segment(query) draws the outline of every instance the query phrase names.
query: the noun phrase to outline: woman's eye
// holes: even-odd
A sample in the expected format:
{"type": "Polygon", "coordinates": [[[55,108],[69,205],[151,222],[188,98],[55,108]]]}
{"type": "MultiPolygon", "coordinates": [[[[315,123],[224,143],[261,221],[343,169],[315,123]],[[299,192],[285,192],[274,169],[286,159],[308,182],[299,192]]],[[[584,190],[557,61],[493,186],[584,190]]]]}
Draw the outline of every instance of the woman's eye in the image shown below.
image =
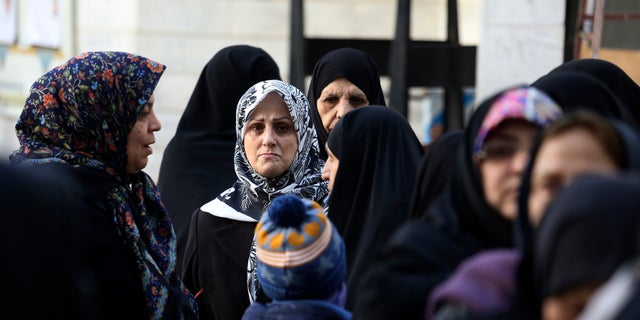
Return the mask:
{"type": "Polygon", "coordinates": [[[262,128],[262,126],[257,124],[253,125],[251,125],[250,128],[252,131],[260,131],[262,128]]]}
{"type": "Polygon", "coordinates": [[[326,97],[326,98],[322,100],[326,103],[336,103],[338,101],[337,97],[326,97]]]}
{"type": "Polygon", "coordinates": [[[290,126],[288,125],[280,125],[277,127],[278,131],[283,132],[287,132],[290,128],[290,126]]]}
{"type": "Polygon", "coordinates": [[[359,106],[367,104],[367,101],[365,99],[359,98],[352,98],[351,100],[353,105],[359,106]]]}
{"type": "Polygon", "coordinates": [[[558,192],[562,187],[562,182],[557,179],[549,179],[543,182],[543,188],[552,194],[554,194],[558,192]]]}
{"type": "Polygon", "coordinates": [[[147,118],[149,114],[149,112],[143,112],[139,114],[137,118],[139,120],[143,120],[147,118]]]}

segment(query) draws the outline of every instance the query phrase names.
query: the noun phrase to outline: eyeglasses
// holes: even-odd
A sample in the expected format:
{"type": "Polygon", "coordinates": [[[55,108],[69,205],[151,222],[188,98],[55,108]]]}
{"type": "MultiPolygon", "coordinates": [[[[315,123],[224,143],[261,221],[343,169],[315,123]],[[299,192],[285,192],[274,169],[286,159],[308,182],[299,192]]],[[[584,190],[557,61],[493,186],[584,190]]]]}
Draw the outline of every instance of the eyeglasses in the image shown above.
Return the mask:
{"type": "Polygon", "coordinates": [[[518,152],[522,150],[528,152],[531,146],[527,145],[523,145],[515,141],[488,141],[479,151],[474,154],[475,158],[479,160],[508,160],[512,158],[518,152]]]}

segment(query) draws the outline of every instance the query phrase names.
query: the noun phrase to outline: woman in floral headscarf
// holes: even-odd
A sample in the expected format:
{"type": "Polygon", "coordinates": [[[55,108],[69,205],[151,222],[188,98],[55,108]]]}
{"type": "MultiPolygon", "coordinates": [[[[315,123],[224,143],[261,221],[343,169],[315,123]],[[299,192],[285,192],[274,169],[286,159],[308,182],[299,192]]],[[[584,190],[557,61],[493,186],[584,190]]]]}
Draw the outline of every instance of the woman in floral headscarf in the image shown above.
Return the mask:
{"type": "Polygon", "coordinates": [[[79,264],[77,284],[82,299],[96,316],[105,319],[197,319],[197,305],[193,296],[184,286],[175,271],[176,241],[172,225],[154,183],[143,170],[152,151],[150,145],[155,142],[154,133],[162,128],[153,110],[153,92],[166,66],[127,52],[85,52],[49,71],[32,85],[30,94],[16,125],[16,132],[21,147],[10,155],[11,164],[56,173],[70,179],[67,189],[73,194],[73,223],[78,225],[71,253],[79,264]]]}
{"type": "Polygon", "coordinates": [[[192,291],[199,292],[198,299],[202,319],[239,319],[252,301],[266,302],[270,301],[260,290],[255,270],[256,260],[254,230],[259,219],[273,199],[284,194],[294,194],[321,203],[328,193],[327,184],[321,180],[321,172],[324,162],[320,159],[317,137],[309,112],[309,103],[302,92],[289,84],[278,80],[260,81],[248,89],[238,102],[236,113],[236,143],[233,161],[237,180],[231,187],[195,211],[192,217],[185,253],[183,269],[185,283],[192,291]]]}

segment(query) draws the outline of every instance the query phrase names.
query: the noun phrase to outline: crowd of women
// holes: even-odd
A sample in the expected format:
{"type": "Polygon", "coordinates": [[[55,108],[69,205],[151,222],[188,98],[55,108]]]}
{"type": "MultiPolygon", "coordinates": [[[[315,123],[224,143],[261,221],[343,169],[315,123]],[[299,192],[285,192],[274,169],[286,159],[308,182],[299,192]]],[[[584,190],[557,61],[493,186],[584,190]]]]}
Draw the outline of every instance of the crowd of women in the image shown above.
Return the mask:
{"type": "Polygon", "coordinates": [[[15,128],[20,146],[0,168],[7,180],[1,196],[17,213],[6,218],[9,228],[1,242],[10,263],[3,264],[5,281],[16,298],[4,302],[28,318],[99,319],[517,319],[637,319],[640,315],[640,144],[640,88],[622,69],[605,60],[583,59],[566,62],[529,84],[516,83],[480,100],[464,129],[449,131],[423,146],[403,115],[386,106],[376,62],[365,52],[347,47],[326,53],[315,65],[306,93],[281,79],[279,68],[267,51],[248,45],[234,45],[218,51],[203,69],[174,135],[164,153],[157,184],[143,171],[161,125],[154,112],[154,92],[166,66],[133,53],[104,51],[82,53],[35,80],[15,128]]]}

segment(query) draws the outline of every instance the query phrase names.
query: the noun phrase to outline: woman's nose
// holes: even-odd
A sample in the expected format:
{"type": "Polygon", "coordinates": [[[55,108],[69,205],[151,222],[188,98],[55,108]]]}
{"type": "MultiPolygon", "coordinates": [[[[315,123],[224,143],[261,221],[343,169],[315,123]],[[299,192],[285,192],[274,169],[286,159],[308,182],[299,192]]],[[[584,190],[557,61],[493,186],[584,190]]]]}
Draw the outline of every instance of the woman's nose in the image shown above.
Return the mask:
{"type": "Polygon", "coordinates": [[[323,181],[328,181],[330,177],[329,171],[327,167],[327,164],[325,164],[322,169],[322,172],[321,177],[323,181]]]}
{"type": "Polygon", "coordinates": [[[151,113],[150,130],[153,131],[160,131],[162,127],[160,120],[157,117],[155,113],[151,113]]]}
{"type": "Polygon", "coordinates": [[[341,118],[348,112],[354,109],[354,106],[350,103],[349,99],[341,99],[337,106],[337,112],[336,114],[337,118],[341,118]]]}
{"type": "Polygon", "coordinates": [[[272,146],[276,144],[276,139],[275,137],[276,133],[274,129],[275,128],[267,127],[264,132],[263,137],[263,144],[267,146],[272,146]]]}

